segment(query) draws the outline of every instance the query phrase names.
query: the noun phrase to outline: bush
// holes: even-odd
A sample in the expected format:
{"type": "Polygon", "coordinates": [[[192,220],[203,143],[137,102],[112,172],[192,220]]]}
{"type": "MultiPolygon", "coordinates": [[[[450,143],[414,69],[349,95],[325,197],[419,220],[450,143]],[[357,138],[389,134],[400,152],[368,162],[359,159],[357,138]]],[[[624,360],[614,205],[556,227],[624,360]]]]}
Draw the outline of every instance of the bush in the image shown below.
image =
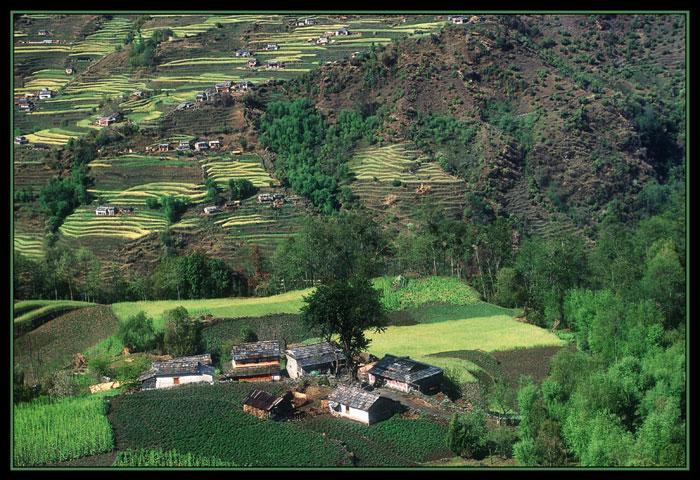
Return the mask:
{"type": "Polygon", "coordinates": [[[466,458],[483,458],[487,444],[488,434],[486,426],[486,416],[483,410],[475,408],[473,412],[466,414],[454,414],[449,425],[447,437],[447,443],[450,450],[459,455],[466,458]]]}
{"type": "Polygon", "coordinates": [[[133,352],[143,352],[155,348],[156,344],[156,335],[153,324],[153,320],[143,312],[139,312],[138,314],[130,317],[125,321],[120,324],[117,336],[123,344],[133,352]]]}
{"type": "Polygon", "coordinates": [[[396,187],[400,187],[402,184],[401,180],[397,179],[394,179],[392,182],[392,186],[396,187]]]}
{"type": "Polygon", "coordinates": [[[500,426],[489,432],[487,438],[488,447],[489,451],[504,458],[510,458],[513,454],[513,446],[517,439],[517,433],[511,428],[500,426]]]}
{"type": "Polygon", "coordinates": [[[179,307],[175,309],[166,311],[162,314],[166,322],[164,341],[164,349],[169,354],[178,357],[199,354],[202,348],[202,332],[203,324],[199,319],[189,317],[187,310],[183,307],[179,307]]]}

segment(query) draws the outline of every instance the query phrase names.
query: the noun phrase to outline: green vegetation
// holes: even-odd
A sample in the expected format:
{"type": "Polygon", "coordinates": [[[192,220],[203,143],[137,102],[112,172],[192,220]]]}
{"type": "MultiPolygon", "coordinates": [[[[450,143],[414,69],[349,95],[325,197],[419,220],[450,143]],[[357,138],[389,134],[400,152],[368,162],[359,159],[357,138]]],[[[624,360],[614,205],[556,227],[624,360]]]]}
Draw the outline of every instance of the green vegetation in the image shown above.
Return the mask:
{"type": "Polygon", "coordinates": [[[114,444],[111,427],[106,415],[106,405],[103,398],[69,398],[56,401],[37,400],[30,403],[14,405],[14,451],[13,462],[15,466],[35,466],[47,463],[68,460],[88,455],[92,455],[112,450],[114,444]]]}
{"type": "Polygon", "coordinates": [[[14,329],[16,336],[33,329],[55,317],[58,314],[78,308],[95,305],[90,302],[56,300],[56,301],[47,300],[45,301],[22,301],[15,303],[14,307],[15,317],[13,321],[14,329]]]}
{"type": "Polygon", "coordinates": [[[426,304],[439,302],[454,305],[473,305],[479,302],[479,295],[474,289],[465,283],[455,278],[445,277],[430,277],[418,279],[409,279],[404,287],[393,287],[395,280],[390,277],[381,277],[373,281],[373,285],[382,292],[382,302],[388,310],[401,310],[426,304]]]}
{"type": "Polygon", "coordinates": [[[117,336],[120,342],[132,352],[141,352],[151,350],[156,346],[157,340],[152,318],[148,317],[142,312],[128,318],[124,322],[120,322],[117,336]]]}
{"type": "Polygon", "coordinates": [[[112,466],[115,467],[214,467],[236,467],[234,463],[223,461],[215,458],[199,456],[188,453],[184,454],[180,454],[175,450],[164,451],[159,449],[154,450],[140,449],[135,451],[130,450],[119,452],[112,466]]]}
{"type": "Polygon", "coordinates": [[[202,333],[203,325],[201,321],[197,318],[189,316],[187,310],[181,306],[175,309],[166,311],[162,314],[165,322],[165,329],[163,341],[164,349],[166,352],[174,357],[181,357],[201,353],[202,345],[202,333]]]}

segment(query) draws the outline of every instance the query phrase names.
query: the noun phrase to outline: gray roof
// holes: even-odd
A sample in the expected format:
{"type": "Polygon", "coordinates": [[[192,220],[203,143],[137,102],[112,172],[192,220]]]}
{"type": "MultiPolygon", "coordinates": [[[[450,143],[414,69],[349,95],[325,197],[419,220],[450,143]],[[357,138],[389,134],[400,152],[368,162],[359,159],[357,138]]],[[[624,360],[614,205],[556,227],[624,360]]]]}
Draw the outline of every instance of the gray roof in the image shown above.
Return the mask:
{"type": "Polygon", "coordinates": [[[443,374],[442,370],[438,367],[413,360],[407,357],[398,357],[387,354],[370,369],[369,368],[368,373],[378,376],[411,384],[429,377],[443,374]]]}
{"type": "Polygon", "coordinates": [[[281,396],[277,397],[261,390],[255,389],[247,396],[243,402],[244,405],[248,405],[261,410],[269,411],[282,401],[285,397],[281,396]]]}
{"type": "Polygon", "coordinates": [[[329,395],[328,400],[357,409],[365,411],[369,410],[381,397],[379,394],[368,392],[356,387],[351,387],[343,385],[340,385],[329,395]]]}
{"type": "Polygon", "coordinates": [[[220,380],[238,379],[239,378],[256,377],[280,375],[280,366],[278,362],[277,364],[267,365],[261,365],[239,366],[232,369],[221,376],[220,375],[220,380]]]}
{"type": "Polygon", "coordinates": [[[308,366],[319,365],[336,361],[336,354],[338,360],[343,361],[344,358],[342,352],[339,348],[328,342],[319,343],[286,350],[286,354],[296,360],[299,365],[303,367],[308,366]]]}
{"type": "Polygon", "coordinates": [[[166,376],[214,374],[214,369],[210,354],[176,358],[168,361],[157,361],[153,362],[151,370],[141,375],[137,380],[143,381],[153,377],[166,376]]]}
{"type": "Polygon", "coordinates": [[[237,362],[258,362],[270,359],[279,359],[280,355],[280,341],[260,341],[258,342],[245,343],[234,346],[231,353],[232,359],[237,362]]]}

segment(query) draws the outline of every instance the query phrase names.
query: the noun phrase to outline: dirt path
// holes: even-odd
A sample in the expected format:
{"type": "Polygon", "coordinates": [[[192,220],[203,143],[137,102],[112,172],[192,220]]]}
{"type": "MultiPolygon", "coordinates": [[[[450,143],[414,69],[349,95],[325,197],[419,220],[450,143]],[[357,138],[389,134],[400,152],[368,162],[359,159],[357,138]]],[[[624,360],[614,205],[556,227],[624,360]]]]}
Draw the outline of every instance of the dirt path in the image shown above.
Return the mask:
{"type": "Polygon", "coordinates": [[[399,402],[405,407],[433,417],[437,419],[447,422],[451,419],[453,413],[462,410],[455,406],[443,407],[436,406],[415,394],[410,394],[387,388],[380,387],[375,389],[374,392],[378,393],[395,401],[399,402]]]}

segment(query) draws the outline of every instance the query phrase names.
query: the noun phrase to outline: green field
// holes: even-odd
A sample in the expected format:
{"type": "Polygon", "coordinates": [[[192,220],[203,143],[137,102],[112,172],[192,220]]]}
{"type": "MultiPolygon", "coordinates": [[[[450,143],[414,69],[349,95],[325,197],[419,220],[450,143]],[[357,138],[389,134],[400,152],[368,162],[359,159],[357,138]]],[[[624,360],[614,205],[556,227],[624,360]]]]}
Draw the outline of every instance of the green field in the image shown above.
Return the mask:
{"type": "Polygon", "coordinates": [[[384,306],[390,310],[400,310],[435,302],[456,305],[471,305],[480,302],[480,296],[472,287],[456,278],[452,277],[439,277],[432,276],[418,279],[409,279],[405,287],[396,289],[392,288],[393,277],[383,277],[374,279],[373,286],[382,292],[384,306]]]}
{"type": "Polygon", "coordinates": [[[313,289],[304,289],[267,297],[233,298],[226,298],[195,300],[173,300],[137,302],[125,302],[113,304],[112,308],[117,317],[123,321],[127,318],[143,311],[154,318],[154,322],[159,329],[163,327],[162,313],[167,310],[173,309],[181,306],[192,312],[208,313],[216,317],[236,318],[241,317],[258,317],[272,314],[291,313],[298,313],[303,303],[303,297],[311,293],[313,289]]]}
{"type": "Polygon", "coordinates": [[[79,308],[96,305],[94,303],[79,301],[51,300],[32,300],[28,301],[21,301],[14,304],[14,312],[15,316],[13,323],[16,334],[28,331],[44,323],[54,317],[58,314],[79,308]]]}
{"type": "Polygon", "coordinates": [[[175,450],[165,451],[159,449],[155,450],[140,449],[138,450],[129,450],[118,453],[112,466],[117,467],[189,467],[235,467],[236,465],[231,462],[225,462],[215,458],[193,455],[189,453],[181,454],[175,450]]]}
{"type": "Polygon", "coordinates": [[[210,155],[199,161],[206,174],[206,176],[225,186],[230,179],[245,179],[249,180],[257,187],[269,187],[273,180],[272,178],[262,165],[261,159],[257,155],[249,154],[239,156],[225,155],[210,155]]]}
{"type": "Polygon", "coordinates": [[[43,240],[36,235],[24,234],[15,232],[14,237],[14,251],[29,258],[36,259],[41,259],[44,255],[44,251],[43,240]]]}
{"type": "Polygon", "coordinates": [[[26,404],[14,405],[14,437],[13,462],[15,466],[34,466],[51,462],[63,461],[100,453],[112,450],[114,444],[111,426],[106,415],[106,405],[104,399],[99,397],[69,398],[56,401],[36,401],[26,404]]]}
{"type": "MultiPolygon", "coordinates": [[[[59,230],[62,235],[75,238],[90,237],[112,237],[130,240],[135,240],[155,231],[160,231],[166,226],[167,221],[163,214],[142,208],[129,215],[119,216],[95,216],[94,207],[81,207],[72,214],[68,216],[59,230]]],[[[132,203],[111,200],[120,203],[132,203]]]]}

